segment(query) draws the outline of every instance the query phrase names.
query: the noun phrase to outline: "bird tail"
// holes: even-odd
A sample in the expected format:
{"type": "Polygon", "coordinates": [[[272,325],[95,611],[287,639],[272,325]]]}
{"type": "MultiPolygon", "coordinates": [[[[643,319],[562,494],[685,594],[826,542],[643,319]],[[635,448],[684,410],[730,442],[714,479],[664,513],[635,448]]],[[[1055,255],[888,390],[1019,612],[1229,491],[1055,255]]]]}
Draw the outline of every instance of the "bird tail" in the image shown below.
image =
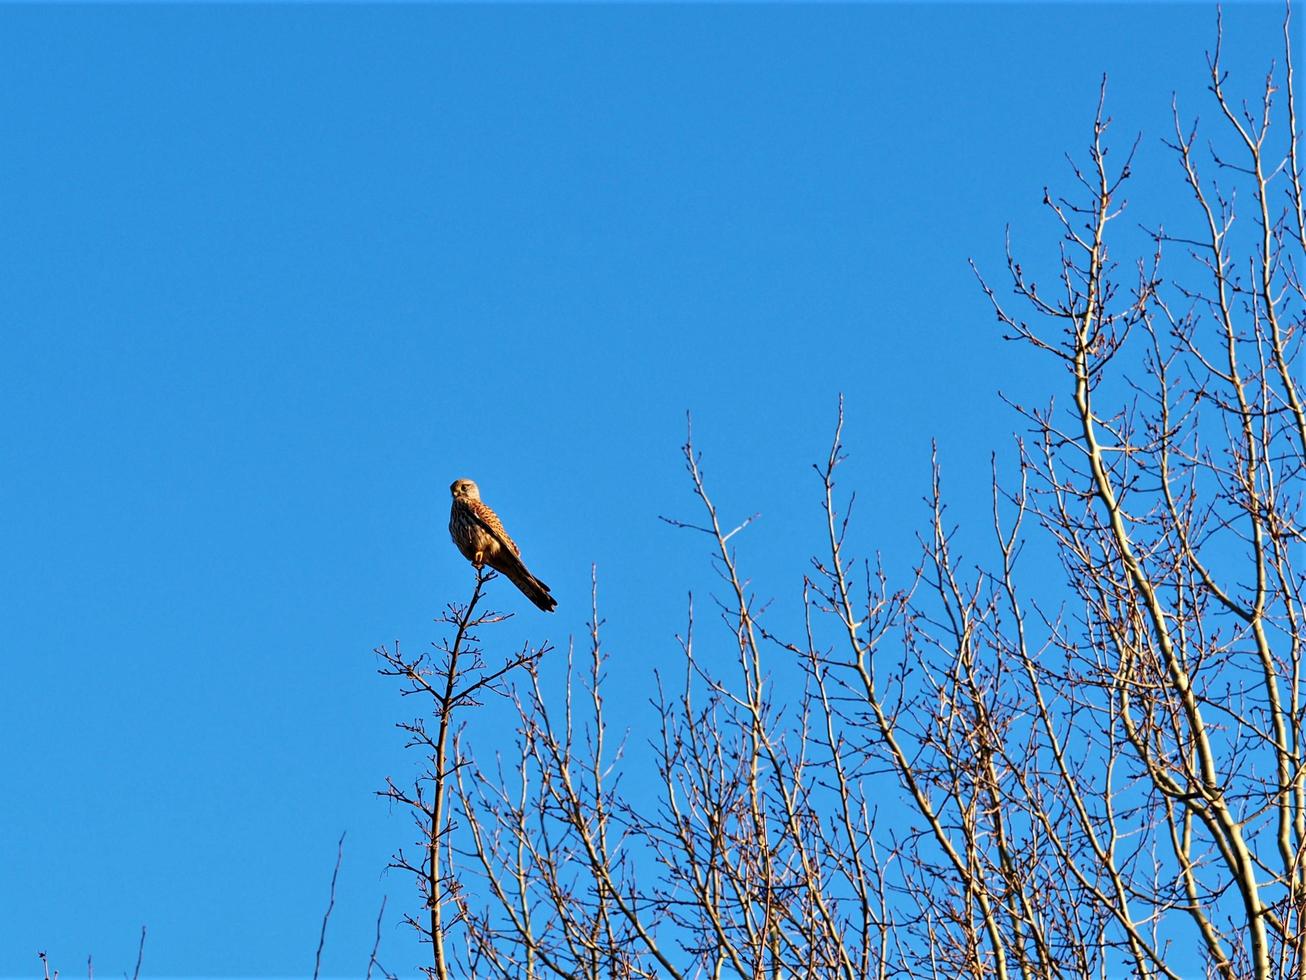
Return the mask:
{"type": "Polygon", "coordinates": [[[510,563],[501,570],[525,596],[531,600],[537,607],[546,612],[552,612],[556,607],[557,603],[550,593],[548,586],[529,572],[521,562],[510,563]]]}

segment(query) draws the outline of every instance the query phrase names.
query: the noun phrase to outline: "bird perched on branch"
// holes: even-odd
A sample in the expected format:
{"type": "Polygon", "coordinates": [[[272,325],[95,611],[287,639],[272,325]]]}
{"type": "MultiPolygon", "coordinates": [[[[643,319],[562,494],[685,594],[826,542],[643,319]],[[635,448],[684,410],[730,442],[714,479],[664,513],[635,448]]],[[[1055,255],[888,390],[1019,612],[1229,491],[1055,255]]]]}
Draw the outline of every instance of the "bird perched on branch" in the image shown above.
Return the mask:
{"type": "Polygon", "coordinates": [[[531,574],[521,560],[519,547],[507,534],[499,518],[492,509],[481,500],[479,489],[473,481],[459,478],[451,484],[452,503],[449,526],[450,535],[460,551],[478,570],[487,565],[507,577],[528,598],[543,611],[553,611],[557,604],[547,585],[531,574]]]}

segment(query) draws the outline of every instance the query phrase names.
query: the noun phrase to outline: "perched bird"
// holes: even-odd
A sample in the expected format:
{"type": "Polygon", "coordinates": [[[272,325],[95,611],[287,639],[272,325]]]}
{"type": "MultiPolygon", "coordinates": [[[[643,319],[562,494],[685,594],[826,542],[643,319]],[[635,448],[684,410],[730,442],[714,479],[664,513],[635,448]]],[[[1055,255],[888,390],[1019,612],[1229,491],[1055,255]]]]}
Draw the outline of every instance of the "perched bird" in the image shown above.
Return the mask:
{"type": "Polygon", "coordinates": [[[504,530],[502,523],[493,510],[480,499],[479,489],[473,481],[459,478],[451,484],[452,503],[449,526],[450,535],[460,551],[478,570],[486,564],[507,577],[528,598],[543,611],[553,611],[557,604],[547,585],[532,575],[520,559],[520,549],[504,530]]]}

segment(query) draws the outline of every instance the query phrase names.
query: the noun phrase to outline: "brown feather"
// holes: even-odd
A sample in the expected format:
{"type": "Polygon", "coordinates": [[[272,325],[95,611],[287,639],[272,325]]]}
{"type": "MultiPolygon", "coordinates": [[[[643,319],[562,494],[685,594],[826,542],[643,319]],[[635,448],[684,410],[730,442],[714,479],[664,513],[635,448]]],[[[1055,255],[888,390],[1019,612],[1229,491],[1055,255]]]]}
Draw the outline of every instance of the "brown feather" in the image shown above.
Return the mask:
{"type": "Polygon", "coordinates": [[[531,574],[520,558],[520,549],[506,532],[497,514],[477,496],[474,484],[469,492],[457,493],[460,481],[454,484],[455,491],[450,514],[449,530],[451,537],[463,555],[474,564],[486,564],[508,578],[528,598],[543,611],[552,611],[557,605],[546,584],[531,574]]]}

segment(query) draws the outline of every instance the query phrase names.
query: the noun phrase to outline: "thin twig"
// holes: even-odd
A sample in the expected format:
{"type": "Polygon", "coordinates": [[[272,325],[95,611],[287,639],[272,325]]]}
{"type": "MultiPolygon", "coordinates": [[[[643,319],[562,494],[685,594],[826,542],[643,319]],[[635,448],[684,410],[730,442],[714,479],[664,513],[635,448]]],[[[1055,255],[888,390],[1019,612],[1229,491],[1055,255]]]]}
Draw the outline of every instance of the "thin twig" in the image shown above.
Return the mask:
{"type": "Polygon", "coordinates": [[[313,975],[314,980],[318,980],[327,927],[334,904],[337,879],[342,860],[343,844],[346,835],[343,831],[338,841],[337,855],[330,884],[329,902],[322,919],[319,941],[316,953],[313,975]]]}
{"type": "Polygon", "coordinates": [[[146,926],[142,924],[140,940],[138,947],[138,954],[132,978],[132,980],[139,980],[143,957],[143,950],[146,938],[146,926]]]}

